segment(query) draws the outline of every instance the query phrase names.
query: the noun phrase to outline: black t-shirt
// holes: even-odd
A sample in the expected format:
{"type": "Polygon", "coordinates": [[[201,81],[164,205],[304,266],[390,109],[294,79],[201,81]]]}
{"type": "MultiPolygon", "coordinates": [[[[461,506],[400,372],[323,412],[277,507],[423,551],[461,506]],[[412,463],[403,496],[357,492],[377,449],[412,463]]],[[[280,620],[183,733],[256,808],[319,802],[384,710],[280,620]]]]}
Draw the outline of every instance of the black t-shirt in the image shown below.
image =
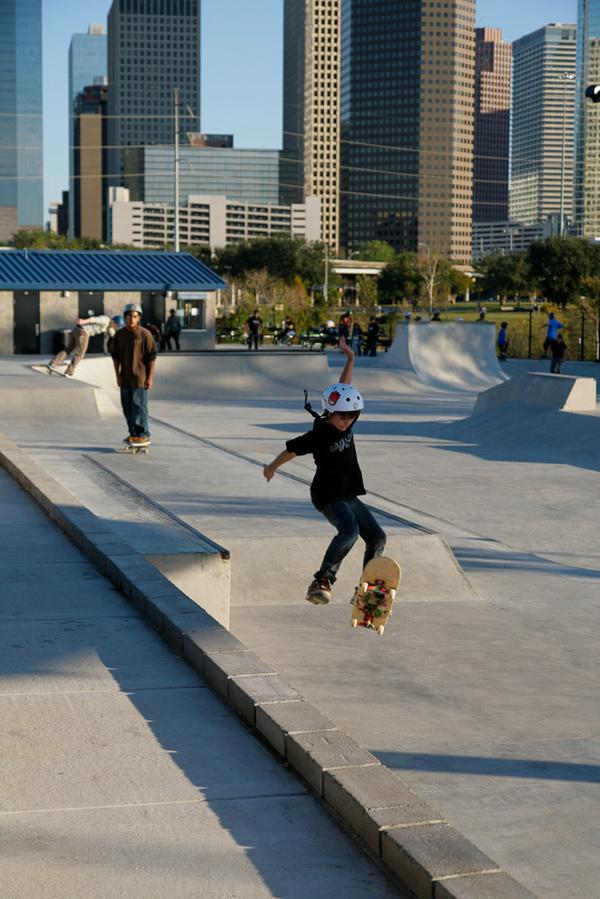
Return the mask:
{"type": "Polygon", "coordinates": [[[249,329],[250,333],[254,334],[258,334],[262,323],[261,317],[252,315],[247,319],[246,323],[249,329]]]}
{"type": "Polygon", "coordinates": [[[341,500],[347,500],[366,493],[357,457],[352,429],[342,432],[322,419],[316,419],[313,430],[286,442],[286,450],[299,456],[312,453],[316,464],[316,472],[311,487],[311,498],[316,508],[321,510],[330,503],[341,500]]]}

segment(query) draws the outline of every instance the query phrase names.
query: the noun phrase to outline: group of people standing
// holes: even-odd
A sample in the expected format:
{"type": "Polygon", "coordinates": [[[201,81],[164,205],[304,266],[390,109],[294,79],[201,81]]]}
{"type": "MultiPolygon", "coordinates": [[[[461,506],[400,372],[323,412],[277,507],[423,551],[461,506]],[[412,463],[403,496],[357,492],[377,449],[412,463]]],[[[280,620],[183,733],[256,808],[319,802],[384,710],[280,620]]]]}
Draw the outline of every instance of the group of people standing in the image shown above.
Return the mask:
{"type": "MultiPolygon", "coordinates": [[[[347,310],[340,317],[337,327],[332,319],[319,329],[328,335],[330,343],[337,344],[343,337],[356,356],[363,355],[373,357],[377,355],[377,347],[381,328],[375,315],[371,316],[367,328],[366,335],[358,321],[352,322],[352,315],[347,310]]],[[[247,319],[245,323],[245,331],[248,350],[258,350],[261,339],[263,322],[256,308],[247,319]]],[[[282,323],[277,339],[278,343],[289,343],[296,334],[295,326],[291,317],[287,316],[282,323]]]]}

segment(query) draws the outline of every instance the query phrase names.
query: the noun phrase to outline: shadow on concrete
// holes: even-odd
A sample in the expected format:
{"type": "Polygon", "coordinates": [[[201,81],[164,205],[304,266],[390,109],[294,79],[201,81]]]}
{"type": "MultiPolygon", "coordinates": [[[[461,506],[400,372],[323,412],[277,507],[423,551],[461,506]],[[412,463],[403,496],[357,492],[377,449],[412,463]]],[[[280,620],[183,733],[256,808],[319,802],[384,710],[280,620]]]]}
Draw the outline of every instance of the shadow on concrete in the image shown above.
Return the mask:
{"type": "Polygon", "coordinates": [[[389,752],[370,749],[382,763],[397,771],[425,771],[450,774],[479,775],[489,777],[518,778],[572,782],[600,783],[600,765],[540,760],[441,754],[389,752]]]}
{"type": "Polygon", "coordinates": [[[486,548],[481,550],[458,546],[454,546],[454,554],[464,570],[469,571],[520,572],[537,572],[543,574],[594,579],[600,579],[600,570],[591,569],[575,565],[561,564],[528,552],[504,550],[493,552],[489,550],[489,541],[486,541],[486,548]]]}
{"type": "MultiPolygon", "coordinates": [[[[380,896],[390,898],[401,894],[360,854],[357,848],[320,809],[319,805],[189,667],[163,646],[159,637],[64,536],[53,550],[57,576],[42,589],[31,589],[40,573],[32,572],[21,533],[5,539],[0,573],[18,566],[23,582],[10,603],[0,596],[0,676],[12,683],[12,691],[34,704],[47,677],[47,703],[57,702],[57,720],[48,726],[54,738],[40,743],[52,799],[45,795],[41,808],[68,807],[70,813],[106,810],[104,819],[95,818],[93,845],[83,827],[69,836],[69,851],[83,866],[101,855],[125,875],[154,867],[161,875],[210,876],[210,884],[231,864],[221,881],[236,893],[236,859],[226,854],[228,838],[240,848],[265,885],[266,894],[289,899],[380,896]],[[70,685],[71,700],[81,712],[75,728],[58,717],[66,707],[60,687],[62,678],[70,685]],[[186,808],[189,832],[200,836],[196,846],[191,837],[182,845],[174,844],[169,822],[176,822],[180,833],[186,808]],[[203,828],[223,828],[223,837],[203,847],[203,828]],[[137,722],[124,703],[108,701],[108,696],[125,698],[143,719],[137,722]],[[170,769],[175,765],[195,791],[186,788],[170,769]],[[218,823],[212,825],[206,812],[194,815],[195,803],[211,812],[218,823]],[[80,756],[71,767],[64,758],[71,751],[80,756]],[[90,775],[82,780],[78,772],[85,767],[88,756],[90,775]],[[82,582],[82,564],[95,582],[82,582]],[[28,616],[22,618],[23,594],[27,599],[28,616]],[[144,727],[154,738],[144,743],[144,727]],[[64,728],[64,739],[56,739],[59,728],[64,728]],[[131,818],[131,826],[124,832],[126,816],[131,818]],[[58,782],[55,769],[65,776],[58,782]]],[[[14,524],[43,540],[60,533],[7,476],[0,471],[0,489],[18,498],[0,506],[14,524]]],[[[55,829],[47,813],[37,830],[56,840],[55,829]]],[[[30,813],[35,815],[40,805],[32,797],[30,813]]],[[[22,717],[22,728],[30,728],[30,718],[22,717]]],[[[23,766],[18,766],[19,778],[27,777],[23,766]]],[[[198,896],[204,889],[199,879],[198,896]]]]}

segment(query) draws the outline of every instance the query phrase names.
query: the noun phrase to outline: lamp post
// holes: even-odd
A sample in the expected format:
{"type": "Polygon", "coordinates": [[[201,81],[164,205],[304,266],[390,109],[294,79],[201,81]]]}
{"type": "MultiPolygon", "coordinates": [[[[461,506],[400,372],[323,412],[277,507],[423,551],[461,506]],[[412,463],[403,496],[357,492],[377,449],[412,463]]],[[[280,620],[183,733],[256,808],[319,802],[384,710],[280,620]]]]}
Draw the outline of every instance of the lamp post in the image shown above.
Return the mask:
{"type": "Polygon", "coordinates": [[[180,178],[179,177],[180,159],[179,148],[179,88],[173,88],[174,115],[174,250],[177,254],[180,250],[179,225],[180,178]]]}
{"type": "Polygon", "coordinates": [[[562,140],[561,161],[560,184],[560,207],[559,230],[559,236],[563,237],[565,233],[565,217],[564,212],[565,190],[565,172],[566,150],[566,103],[567,83],[575,80],[575,74],[568,72],[558,75],[558,80],[562,82],[563,87],[562,98],[562,140]]]}

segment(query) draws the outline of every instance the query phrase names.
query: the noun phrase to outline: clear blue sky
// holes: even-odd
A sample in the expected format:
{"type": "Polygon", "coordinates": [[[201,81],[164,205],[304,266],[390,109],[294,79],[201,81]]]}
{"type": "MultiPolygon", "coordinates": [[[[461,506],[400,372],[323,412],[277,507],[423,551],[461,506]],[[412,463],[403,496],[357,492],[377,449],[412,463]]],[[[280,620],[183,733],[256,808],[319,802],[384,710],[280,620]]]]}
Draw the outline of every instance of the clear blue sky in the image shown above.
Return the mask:
{"type": "MultiPolygon", "coordinates": [[[[279,148],[281,143],[282,32],[282,0],[202,0],[202,131],[217,133],[234,133],[237,147],[279,148]]],[[[46,210],[51,199],[60,199],[62,189],[68,188],[67,133],[67,97],[68,47],[73,33],[84,33],[91,22],[105,23],[111,0],[42,0],[43,11],[44,81],[44,201],[46,210]]],[[[501,27],[507,40],[511,41],[551,21],[576,22],[576,0],[548,0],[544,3],[527,3],[522,0],[478,0],[477,24],[481,26],[501,27]]]]}

